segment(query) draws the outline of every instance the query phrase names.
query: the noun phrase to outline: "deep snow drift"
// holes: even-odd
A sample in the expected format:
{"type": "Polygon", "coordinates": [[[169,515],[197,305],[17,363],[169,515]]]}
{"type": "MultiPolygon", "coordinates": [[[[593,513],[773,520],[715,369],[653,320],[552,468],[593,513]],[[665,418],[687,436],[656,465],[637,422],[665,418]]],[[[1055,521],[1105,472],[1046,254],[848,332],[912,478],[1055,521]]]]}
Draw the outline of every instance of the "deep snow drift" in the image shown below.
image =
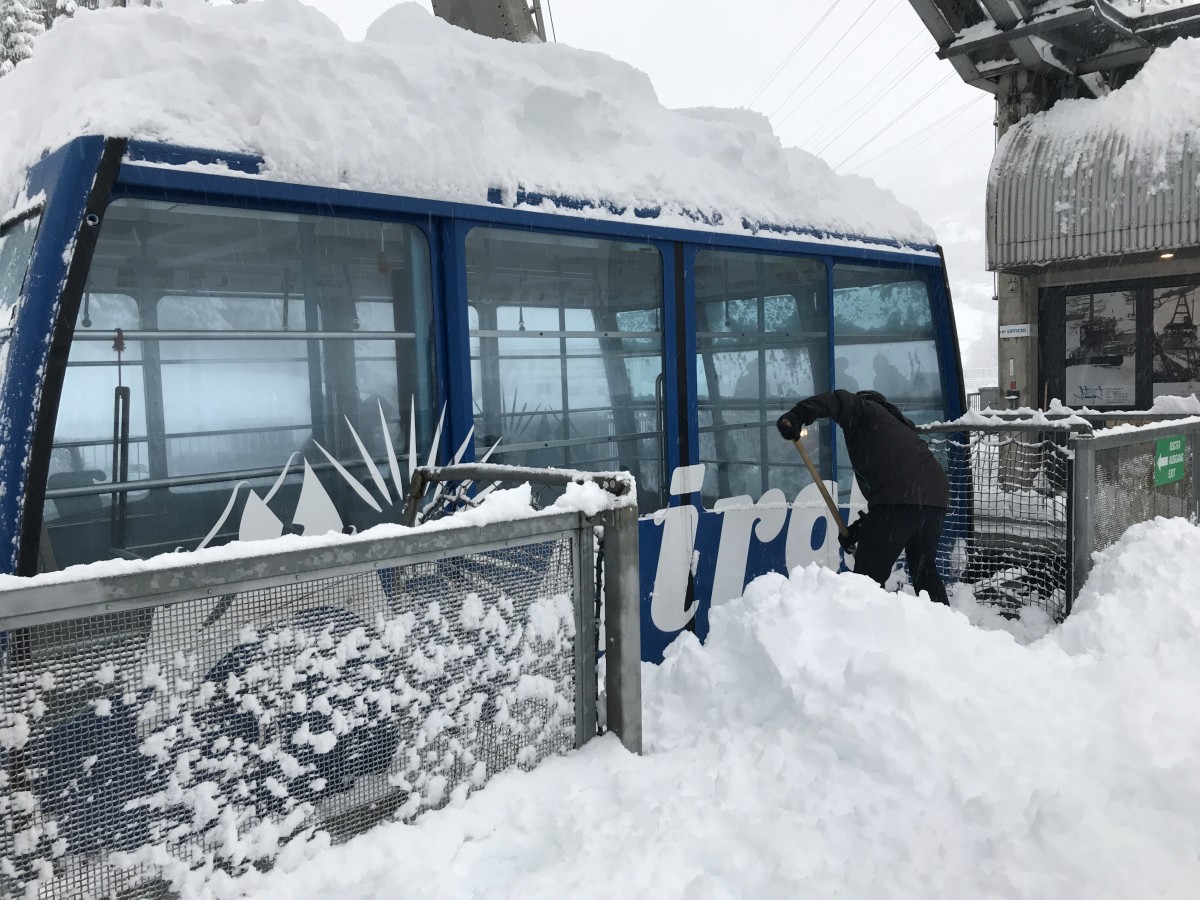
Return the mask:
{"type": "Polygon", "coordinates": [[[743,110],[670,110],[661,105],[646,74],[604,55],[559,44],[516,44],[484,38],[449,25],[413,3],[400,4],[377,19],[362,42],[347,41],[333,21],[297,0],[276,0],[212,7],[201,0],[166,0],[166,9],[137,8],[79,13],[39,38],[34,56],[0,82],[0,216],[14,203],[27,168],[45,152],[80,134],[105,134],[262,155],[271,179],[486,204],[489,188],[499,188],[511,204],[518,188],[628,207],[663,207],[663,222],[685,210],[720,217],[726,230],[741,231],[743,220],[930,244],[934,236],[917,214],[866,178],[836,175],[825,162],[799,150],[785,150],[764,116],[743,110]]]}
{"type": "Polygon", "coordinates": [[[1200,879],[1200,719],[1194,711],[1200,677],[1200,616],[1194,591],[1200,529],[1177,518],[1138,525],[1101,557],[1071,619],[1042,639],[1024,646],[1006,632],[972,627],[962,612],[883,592],[867,579],[812,567],[756,580],[741,599],[713,611],[711,640],[703,647],[684,634],[661,667],[644,667],[646,756],[630,757],[611,736],[527,774],[503,774],[458,807],[428,814],[414,825],[385,826],[344,846],[321,850],[293,871],[253,877],[228,888],[266,898],[516,897],[777,898],[1194,898],[1200,879]]]}

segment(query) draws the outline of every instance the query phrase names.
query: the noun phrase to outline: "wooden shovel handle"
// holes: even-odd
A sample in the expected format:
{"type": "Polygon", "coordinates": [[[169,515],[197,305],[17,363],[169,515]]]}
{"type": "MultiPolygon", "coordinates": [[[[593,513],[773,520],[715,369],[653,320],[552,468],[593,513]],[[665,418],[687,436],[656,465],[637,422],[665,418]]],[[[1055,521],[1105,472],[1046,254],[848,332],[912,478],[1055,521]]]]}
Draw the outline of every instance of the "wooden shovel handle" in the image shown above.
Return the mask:
{"type": "Polygon", "coordinates": [[[846,525],[841,516],[839,511],[801,441],[797,439],[793,443],[804,461],[814,482],[818,487],[827,505],[837,524],[840,534],[848,537],[849,533],[846,525]]]}

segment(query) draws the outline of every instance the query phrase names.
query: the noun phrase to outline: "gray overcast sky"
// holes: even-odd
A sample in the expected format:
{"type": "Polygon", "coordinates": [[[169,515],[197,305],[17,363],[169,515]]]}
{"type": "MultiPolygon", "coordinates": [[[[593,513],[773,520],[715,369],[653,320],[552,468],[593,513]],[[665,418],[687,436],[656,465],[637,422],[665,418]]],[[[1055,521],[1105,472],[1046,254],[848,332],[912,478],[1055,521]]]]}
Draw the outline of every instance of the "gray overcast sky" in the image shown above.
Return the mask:
{"type": "MultiPolygon", "coordinates": [[[[815,152],[841,172],[868,175],[919,211],[935,229],[946,252],[966,368],[995,368],[995,313],[992,278],[984,267],[984,196],[993,143],[991,96],[963,84],[948,63],[935,59],[933,42],[907,0],[743,0],[736,4],[706,0],[547,0],[558,41],[622,59],[647,73],[666,106],[748,106],[769,115],[784,143],[815,152]]],[[[304,0],[332,17],[352,40],[361,38],[372,21],[397,0],[304,0]]]]}

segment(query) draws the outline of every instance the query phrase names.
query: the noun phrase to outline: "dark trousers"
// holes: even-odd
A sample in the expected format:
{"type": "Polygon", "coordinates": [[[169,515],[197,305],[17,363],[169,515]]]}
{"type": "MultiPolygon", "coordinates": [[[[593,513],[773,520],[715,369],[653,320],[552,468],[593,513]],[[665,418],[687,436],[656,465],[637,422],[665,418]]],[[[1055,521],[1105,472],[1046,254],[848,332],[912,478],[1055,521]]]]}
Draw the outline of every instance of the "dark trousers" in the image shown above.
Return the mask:
{"type": "Polygon", "coordinates": [[[854,572],[866,575],[884,586],[902,550],[906,554],[912,583],[917,592],[926,591],[934,602],[948,604],[945,588],[936,567],[936,556],[945,510],[934,507],[910,505],[872,505],[861,525],[858,536],[858,546],[854,554],[854,572]]]}

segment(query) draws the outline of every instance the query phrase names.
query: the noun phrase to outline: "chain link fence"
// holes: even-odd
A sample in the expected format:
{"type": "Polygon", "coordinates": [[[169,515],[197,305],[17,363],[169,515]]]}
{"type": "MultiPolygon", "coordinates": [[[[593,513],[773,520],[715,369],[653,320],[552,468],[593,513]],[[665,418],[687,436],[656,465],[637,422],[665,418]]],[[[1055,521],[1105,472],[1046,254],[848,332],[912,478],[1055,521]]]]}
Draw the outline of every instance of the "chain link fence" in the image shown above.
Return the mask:
{"type": "MultiPolygon", "coordinates": [[[[268,866],[289,842],[322,831],[338,842],[387,820],[405,820],[465,796],[504,768],[529,766],[580,745],[596,733],[596,634],[593,523],[580,513],[559,513],[472,528],[424,529],[385,540],[358,540],[305,551],[201,563],[84,581],[36,580],[5,595],[0,614],[4,642],[0,678],[0,889],[5,897],[160,897],[268,866]]],[[[623,710],[617,718],[641,724],[636,711],[623,710]]]]}
{"type": "Polygon", "coordinates": [[[1066,425],[1015,423],[1002,426],[933,425],[920,428],[946,469],[951,484],[951,506],[944,524],[938,563],[945,579],[972,584],[977,601],[995,606],[1003,613],[1017,615],[1022,607],[1036,606],[1057,620],[1066,615],[1070,582],[1069,561],[1068,483],[1070,455],[1066,446],[1071,429],[1066,425]]]}
{"type": "Polygon", "coordinates": [[[1090,570],[1092,553],[1114,544],[1131,525],[1160,516],[1200,517],[1194,474],[1195,447],[1200,438],[1200,421],[1139,413],[1028,418],[1013,414],[989,417],[992,421],[921,426],[931,446],[946,468],[951,483],[952,505],[945,522],[938,563],[945,579],[970,584],[977,601],[997,607],[1004,615],[1016,616],[1026,607],[1039,607],[1058,622],[1066,617],[1090,570]]]}

